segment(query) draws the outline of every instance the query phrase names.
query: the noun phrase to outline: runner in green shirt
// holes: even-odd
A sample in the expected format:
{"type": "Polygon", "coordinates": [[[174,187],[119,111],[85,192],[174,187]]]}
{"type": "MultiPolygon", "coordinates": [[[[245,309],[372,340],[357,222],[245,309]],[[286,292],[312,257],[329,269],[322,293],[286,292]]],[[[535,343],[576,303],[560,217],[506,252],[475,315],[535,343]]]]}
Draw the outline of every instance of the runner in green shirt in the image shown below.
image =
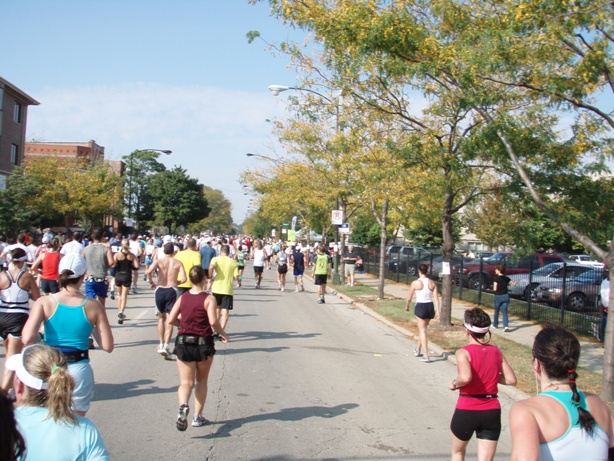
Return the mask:
{"type": "Polygon", "coordinates": [[[318,286],[318,304],[322,304],[325,303],[325,299],[327,279],[329,274],[332,269],[332,263],[330,258],[324,251],[323,247],[319,246],[317,250],[317,254],[312,275],[314,279],[314,283],[318,286]]]}

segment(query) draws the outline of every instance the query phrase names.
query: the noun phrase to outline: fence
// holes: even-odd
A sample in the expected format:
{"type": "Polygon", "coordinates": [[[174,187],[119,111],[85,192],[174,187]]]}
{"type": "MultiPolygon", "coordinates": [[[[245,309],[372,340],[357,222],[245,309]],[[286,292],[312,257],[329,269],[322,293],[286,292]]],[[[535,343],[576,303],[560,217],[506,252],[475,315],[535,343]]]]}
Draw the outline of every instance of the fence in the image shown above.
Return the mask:
{"type": "MultiPolygon", "coordinates": [[[[532,259],[526,258],[527,264],[508,269],[515,274],[508,275],[512,280],[508,289],[512,298],[507,311],[512,315],[539,323],[560,323],[576,333],[595,336],[598,340],[603,341],[607,316],[600,309],[600,286],[604,276],[604,269],[565,262],[539,267],[532,259]]],[[[494,265],[481,259],[470,261],[455,255],[451,267],[453,282],[453,297],[482,306],[494,307],[494,295],[492,291],[492,284],[494,265]],[[471,265],[473,277],[469,277],[465,269],[471,265]]],[[[417,278],[418,267],[425,263],[429,269],[429,277],[440,283],[443,264],[441,255],[427,252],[419,252],[414,255],[402,255],[398,253],[384,258],[384,277],[399,283],[409,284],[417,278]]],[[[364,247],[361,252],[365,272],[379,276],[380,249],[364,247]]]]}

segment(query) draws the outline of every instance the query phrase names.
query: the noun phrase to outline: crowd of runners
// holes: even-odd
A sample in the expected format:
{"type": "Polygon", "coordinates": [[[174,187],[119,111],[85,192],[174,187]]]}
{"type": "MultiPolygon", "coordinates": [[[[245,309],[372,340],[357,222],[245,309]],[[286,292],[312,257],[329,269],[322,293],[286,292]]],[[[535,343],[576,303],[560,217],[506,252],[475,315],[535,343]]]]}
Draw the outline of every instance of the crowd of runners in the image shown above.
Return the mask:
{"type": "MultiPolygon", "coordinates": [[[[234,290],[244,287],[246,261],[252,261],[255,290],[260,288],[264,277],[274,277],[281,292],[286,291],[289,272],[296,292],[305,291],[303,277],[308,270],[318,288],[317,303],[324,304],[333,265],[327,246],[254,239],[249,236],[181,236],[105,235],[101,229],[93,229],[87,235],[76,232],[68,238],[45,231],[38,246],[22,233],[10,245],[0,240],[0,336],[5,346],[5,362],[0,391],[0,460],[110,459],[96,426],[85,417],[95,389],[94,374],[89,362],[89,350],[96,346],[111,354],[114,340],[105,304],[108,297],[118,300],[117,325],[124,325],[129,293],[139,293],[139,280],[155,290],[158,344],[157,352],[166,359],[176,355],[179,375],[177,429],[184,432],[190,423],[190,408],[194,409],[190,425],[200,427],[208,423],[204,415],[208,378],[216,351],[215,340],[231,341],[227,331],[234,304],[234,290]],[[174,327],[179,327],[171,351],[174,327]],[[189,404],[194,391],[194,404],[189,404]]],[[[596,396],[584,393],[575,387],[580,347],[577,338],[560,327],[547,327],[534,339],[533,368],[542,392],[536,397],[514,404],[510,413],[513,460],[575,460],[579,459],[606,460],[614,441],[614,421],[608,407],[596,396]]],[[[502,427],[497,385],[516,385],[516,375],[498,348],[490,343],[491,318],[480,308],[466,311],[464,322],[468,344],[456,352],[458,374],[449,387],[460,394],[451,424],[453,460],[463,460],[469,439],[476,433],[479,460],[493,460],[502,427]]],[[[420,327],[420,342],[414,354],[428,363],[427,322],[438,315],[440,309],[436,285],[426,278],[426,268],[421,268],[421,277],[412,284],[406,307],[407,311],[416,293],[415,313],[420,327]]],[[[360,259],[351,246],[342,256],[348,285],[354,285],[354,270],[360,259]]]]}
{"type": "MultiPolygon", "coordinates": [[[[39,459],[53,447],[58,447],[61,459],[109,459],[104,444],[95,426],[85,418],[94,393],[94,375],[89,358],[89,350],[99,347],[110,354],[114,349],[114,341],[106,305],[107,298],[118,299],[117,324],[124,325],[129,294],[139,294],[139,281],[155,289],[155,308],[158,321],[158,353],[166,359],[176,355],[179,373],[177,429],[183,432],[187,428],[191,393],[194,388],[195,402],[191,426],[198,427],[208,423],[203,414],[207,390],[207,380],[215,352],[215,339],[229,341],[226,330],[234,303],[234,290],[243,287],[246,261],[252,260],[256,290],[260,287],[265,274],[274,272],[279,291],[285,291],[288,271],[293,275],[295,292],[304,291],[303,274],[311,265],[320,288],[317,302],[325,303],[326,285],[333,263],[322,245],[255,239],[249,236],[217,237],[202,234],[197,236],[141,235],[137,232],[110,235],[95,227],[91,232],[57,235],[45,228],[38,243],[25,232],[9,243],[0,235],[0,336],[5,346],[5,362],[0,391],[0,410],[10,410],[10,401],[17,402],[15,417],[20,431],[15,432],[8,426],[3,433],[12,441],[1,459],[39,459]],[[173,326],[179,327],[172,352],[173,326]]],[[[12,413],[2,416],[3,424],[14,421],[12,413]]]]}

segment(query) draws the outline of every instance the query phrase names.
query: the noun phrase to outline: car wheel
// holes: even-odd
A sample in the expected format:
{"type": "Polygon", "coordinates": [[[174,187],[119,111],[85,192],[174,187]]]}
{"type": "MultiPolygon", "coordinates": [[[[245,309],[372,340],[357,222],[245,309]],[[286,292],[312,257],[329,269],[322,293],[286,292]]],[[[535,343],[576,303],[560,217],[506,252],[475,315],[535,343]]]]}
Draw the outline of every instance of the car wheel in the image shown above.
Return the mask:
{"type": "Polygon", "coordinates": [[[475,290],[483,290],[486,288],[486,284],[483,276],[479,275],[473,275],[469,278],[468,283],[468,288],[475,290]]]}
{"type": "Polygon", "coordinates": [[[585,305],[586,301],[586,296],[582,293],[572,293],[567,299],[566,305],[568,310],[576,312],[580,312],[584,310],[585,305]]]}
{"type": "Polygon", "coordinates": [[[412,276],[416,275],[416,269],[414,265],[408,267],[407,272],[408,275],[412,276]]]}
{"type": "Polygon", "coordinates": [[[538,293],[539,285],[537,284],[533,284],[531,285],[526,287],[525,291],[524,292],[524,298],[528,303],[529,299],[532,302],[537,302],[538,300],[538,293]]]}

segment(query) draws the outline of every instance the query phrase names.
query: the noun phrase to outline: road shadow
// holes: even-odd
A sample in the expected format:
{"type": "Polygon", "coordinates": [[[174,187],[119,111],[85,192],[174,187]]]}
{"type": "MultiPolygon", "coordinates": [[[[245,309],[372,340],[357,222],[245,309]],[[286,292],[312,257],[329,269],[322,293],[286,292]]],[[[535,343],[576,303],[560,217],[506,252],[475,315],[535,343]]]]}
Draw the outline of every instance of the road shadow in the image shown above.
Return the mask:
{"type": "Polygon", "coordinates": [[[257,352],[260,353],[269,353],[280,352],[284,350],[290,349],[290,347],[271,347],[269,348],[252,348],[236,349],[236,348],[220,350],[221,349],[217,349],[217,353],[221,353],[225,355],[231,355],[249,353],[257,352]]]}
{"type": "Polygon", "coordinates": [[[273,339],[301,339],[314,338],[322,335],[319,333],[310,333],[300,334],[296,332],[283,332],[261,331],[246,331],[244,332],[230,333],[232,343],[233,342],[273,339]]]}
{"type": "Polygon", "coordinates": [[[94,392],[93,401],[98,401],[115,400],[131,398],[138,396],[169,393],[177,393],[177,385],[167,388],[163,388],[156,386],[144,387],[156,382],[150,379],[141,379],[141,380],[123,383],[114,384],[108,383],[96,383],[94,392]]]}
{"type": "Polygon", "coordinates": [[[259,414],[231,420],[221,421],[213,421],[209,424],[222,424],[214,433],[192,438],[201,439],[205,439],[231,436],[232,431],[241,427],[246,424],[256,423],[270,420],[285,422],[301,421],[310,418],[324,418],[328,419],[337,417],[346,413],[350,410],[357,408],[359,405],[355,403],[348,403],[337,405],[332,407],[322,406],[295,407],[282,409],[276,412],[259,414]]]}
{"type": "Polygon", "coordinates": [[[133,347],[144,346],[148,345],[155,346],[159,345],[159,341],[154,339],[150,340],[147,340],[131,342],[117,343],[115,344],[114,348],[117,349],[129,347],[133,347]]]}

